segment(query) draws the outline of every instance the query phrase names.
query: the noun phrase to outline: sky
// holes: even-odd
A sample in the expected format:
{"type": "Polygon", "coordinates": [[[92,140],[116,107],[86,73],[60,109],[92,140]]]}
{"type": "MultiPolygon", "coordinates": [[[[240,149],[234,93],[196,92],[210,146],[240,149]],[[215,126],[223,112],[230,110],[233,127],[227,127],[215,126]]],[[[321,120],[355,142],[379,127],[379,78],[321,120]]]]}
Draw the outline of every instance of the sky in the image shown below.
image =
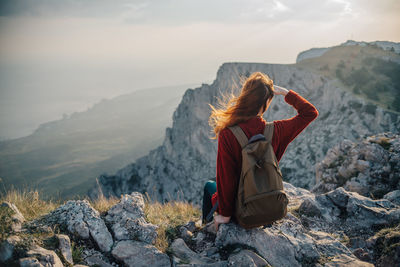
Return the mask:
{"type": "Polygon", "coordinates": [[[70,114],[76,111],[82,111],[104,98],[109,98],[140,89],[186,84],[210,83],[215,79],[218,68],[225,62],[255,62],[289,64],[294,63],[299,52],[315,47],[327,47],[341,44],[350,39],[358,41],[389,41],[400,42],[400,0],[367,1],[363,0],[204,0],[95,0],[1,0],[0,5],[0,139],[21,137],[30,133],[41,123],[61,118],[63,114],[70,114]]]}

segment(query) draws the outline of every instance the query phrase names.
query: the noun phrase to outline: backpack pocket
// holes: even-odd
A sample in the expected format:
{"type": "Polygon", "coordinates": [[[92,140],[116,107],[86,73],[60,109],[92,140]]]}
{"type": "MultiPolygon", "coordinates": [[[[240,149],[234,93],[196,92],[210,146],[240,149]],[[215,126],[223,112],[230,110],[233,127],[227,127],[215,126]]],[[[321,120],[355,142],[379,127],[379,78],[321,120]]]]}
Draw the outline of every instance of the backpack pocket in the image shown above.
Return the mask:
{"type": "Polygon", "coordinates": [[[281,190],[276,190],[276,191],[265,193],[258,195],[252,197],[246,200],[242,213],[237,219],[239,224],[243,227],[247,229],[256,227],[271,223],[277,220],[281,219],[286,216],[287,212],[287,206],[289,202],[288,198],[285,192],[281,190]]]}

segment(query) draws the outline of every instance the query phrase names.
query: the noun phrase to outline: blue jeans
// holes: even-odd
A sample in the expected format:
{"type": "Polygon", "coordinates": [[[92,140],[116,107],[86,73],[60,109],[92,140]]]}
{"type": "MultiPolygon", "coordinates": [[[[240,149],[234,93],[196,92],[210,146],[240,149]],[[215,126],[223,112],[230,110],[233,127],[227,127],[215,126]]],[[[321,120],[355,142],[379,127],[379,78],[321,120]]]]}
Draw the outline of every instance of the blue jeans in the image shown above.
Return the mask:
{"type": "Polygon", "coordinates": [[[207,223],[206,217],[211,210],[212,208],[212,203],[211,199],[212,195],[216,192],[216,178],[214,178],[209,180],[205,183],[203,196],[202,215],[202,221],[203,223],[207,223]]]}

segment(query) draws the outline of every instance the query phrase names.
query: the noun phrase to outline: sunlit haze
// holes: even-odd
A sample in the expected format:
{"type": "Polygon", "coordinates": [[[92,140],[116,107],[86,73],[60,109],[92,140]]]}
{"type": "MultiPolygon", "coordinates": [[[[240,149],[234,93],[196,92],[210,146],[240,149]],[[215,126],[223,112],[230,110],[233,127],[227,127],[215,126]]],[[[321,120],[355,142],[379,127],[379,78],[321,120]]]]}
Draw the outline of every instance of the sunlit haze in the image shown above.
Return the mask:
{"type": "Polygon", "coordinates": [[[40,0],[36,1],[4,0],[0,6],[0,139],[14,138],[30,134],[40,123],[61,118],[64,113],[69,114],[75,111],[82,111],[104,98],[108,98],[141,89],[174,85],[210,83],[214,80],[219,66],[226,62],[256,62],[290,64],[294,63],[299,52],[315,47],[325,47],[338,45],[350,39],[357,41],[400,41],[400,0],[369,1],[331,0],[326,1],[310,0],[275,1],[243,0],[210,0],[195,1],[191,0],[127,1],[54,1],[40,0]]]}

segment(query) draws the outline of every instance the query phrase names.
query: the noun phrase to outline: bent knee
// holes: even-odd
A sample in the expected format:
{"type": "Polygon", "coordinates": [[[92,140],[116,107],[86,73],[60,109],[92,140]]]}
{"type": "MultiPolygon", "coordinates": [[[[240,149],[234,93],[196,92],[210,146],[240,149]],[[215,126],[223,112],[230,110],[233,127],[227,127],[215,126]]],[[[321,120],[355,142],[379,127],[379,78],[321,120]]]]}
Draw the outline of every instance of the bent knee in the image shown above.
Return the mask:
{"type": "Polygon", "coordinates": [[[216,186],[216,182],[211,180],[210,180],[206,182],[204,188],[206,190],[210,192],[211,191],[215,191],[216,186]]]}

